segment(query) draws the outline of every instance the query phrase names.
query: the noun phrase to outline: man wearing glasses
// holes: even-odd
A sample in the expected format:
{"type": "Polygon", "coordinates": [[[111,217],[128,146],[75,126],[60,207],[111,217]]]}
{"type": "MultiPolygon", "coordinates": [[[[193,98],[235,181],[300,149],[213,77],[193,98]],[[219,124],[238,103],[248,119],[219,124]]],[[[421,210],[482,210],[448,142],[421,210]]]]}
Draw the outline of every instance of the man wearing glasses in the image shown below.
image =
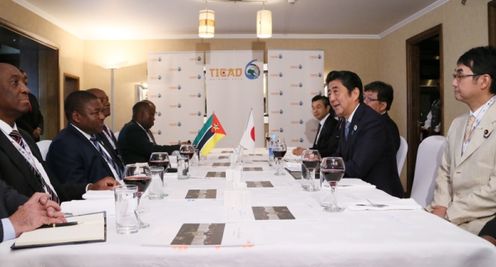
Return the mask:
{"type": "Polygon", "coordinates": [[[496,171],[496,107],[495,103],[496,85],[496,49],[489,47],[478,47],[469,50],[458,59],[453,78],[454,95],[457,100],[466,104],[471,111],[453,120],[447,135],[447,144],[438,173],[433,201],[427,208],[433,213],[475,234],[479,233],[486,222],[494,218],[496,211],[496,180],[494,176],[496,171]]]}
{"type": "Polygon", "coordinates": [[[386,123],[387,129],[393,144],[394,150],[396,152],[398,151],[400,144],[400,137],[398,128],[395,122],[389,117],[388,112],[390,109],[394,96],[393,90],[392,86],[388,84],[381,81],[374,81],[364,86],[364,103],[366,104],[377,112],[382,115],[383,118],[386,123]]]}

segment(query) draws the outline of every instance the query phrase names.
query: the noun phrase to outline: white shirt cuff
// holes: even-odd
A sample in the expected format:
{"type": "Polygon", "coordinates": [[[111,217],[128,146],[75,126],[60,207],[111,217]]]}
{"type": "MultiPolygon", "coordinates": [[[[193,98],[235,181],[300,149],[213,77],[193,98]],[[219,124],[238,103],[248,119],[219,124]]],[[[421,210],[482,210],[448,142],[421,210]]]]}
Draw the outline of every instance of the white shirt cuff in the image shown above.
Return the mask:
{"type": "Polygon", "coordinates": [[[16,236],[15,230],[9,218],[5,218],[1,219],[3,231],[3,241],[14,239],[16,236]]]}

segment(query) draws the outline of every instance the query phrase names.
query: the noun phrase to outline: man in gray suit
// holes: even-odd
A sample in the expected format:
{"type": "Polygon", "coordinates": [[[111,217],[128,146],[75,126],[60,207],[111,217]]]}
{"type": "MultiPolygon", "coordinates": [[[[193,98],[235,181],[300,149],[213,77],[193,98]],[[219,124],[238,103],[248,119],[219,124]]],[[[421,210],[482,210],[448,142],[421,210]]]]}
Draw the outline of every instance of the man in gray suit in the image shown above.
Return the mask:
{"type": "Polygon", "coordinates": [[[496,209],[496,180],[494,176],[496,169],[496,81],[496,49],[489,47],[478,47],[469,50],[458,59],[453,78],[454,95],[457,100],[466,104],[471,111],[453,120],[447,135],[447,144],[438,173],[433,201],[428,208],[431,212],[477,235],[485,223],[495,217],[496,209]]]}

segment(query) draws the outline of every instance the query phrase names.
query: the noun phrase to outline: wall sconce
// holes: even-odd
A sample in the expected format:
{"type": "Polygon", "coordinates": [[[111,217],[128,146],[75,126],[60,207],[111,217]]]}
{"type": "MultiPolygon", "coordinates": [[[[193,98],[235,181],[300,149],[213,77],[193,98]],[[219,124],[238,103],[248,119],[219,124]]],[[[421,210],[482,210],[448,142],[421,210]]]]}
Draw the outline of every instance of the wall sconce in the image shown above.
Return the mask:
{"type": "Polygon", "coordinates": [[[199,15],[199,24],[198,33],[200,38],[212,38],[214,37],[215,29],[215,13],[213,10],[207,9],[203,9],[205,10],[200,10],[199,15]]]}
{"type": "Polygon", "coordinates": [[[272,11],[263,9],[264,10],[261,10],[257,11],[257,37],[260,38],[270,38],[272,35],[272,17],[271,12],[272,11]]]}

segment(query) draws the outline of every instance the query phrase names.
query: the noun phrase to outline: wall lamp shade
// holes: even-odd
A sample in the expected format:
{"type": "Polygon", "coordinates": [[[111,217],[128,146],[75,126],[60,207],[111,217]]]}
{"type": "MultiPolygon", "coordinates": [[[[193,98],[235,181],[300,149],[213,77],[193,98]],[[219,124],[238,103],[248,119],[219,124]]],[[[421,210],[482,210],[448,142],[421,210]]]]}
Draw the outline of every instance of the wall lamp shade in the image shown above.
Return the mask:
{"type": "Polygon", "coordinates": [[[198,33],[200,38],[212,38],[214,37],[215,29],[215,13],[213,10],[205,9],[204,10],[200,10],[199,15],[199,24],[198,33]]]}
{"type": "Polygon", "coordinates": [[[268,10],[262,9],[264,10],[259,10],[257,13],[257,37],[260,38],[270,38],[272,35],[272,15],[270,10],[268,10]]]}

